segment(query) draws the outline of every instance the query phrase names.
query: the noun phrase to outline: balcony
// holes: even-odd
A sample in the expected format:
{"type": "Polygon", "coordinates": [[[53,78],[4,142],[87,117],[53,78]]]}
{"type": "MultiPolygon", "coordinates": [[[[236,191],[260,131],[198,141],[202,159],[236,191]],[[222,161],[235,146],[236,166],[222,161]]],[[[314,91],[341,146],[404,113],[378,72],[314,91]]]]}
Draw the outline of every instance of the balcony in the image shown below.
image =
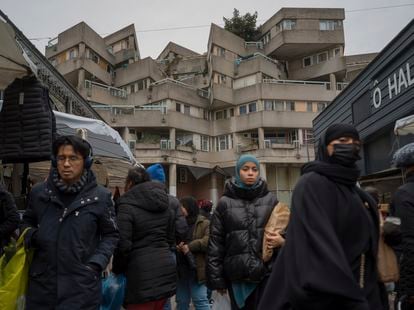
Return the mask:
{"type": "Polygon", "coordinates": [[[320,77],[327,76],[332,73],[338,73],[345,70],[346,66],[345,57],[336,57],[320,63],[305,67],[303,67],[302,58],[298,62],[296,69],[294,65],[290,66],[290,77],[295,80],[307,80],[320,77]]]}
{"type": "Polygon", "coordinates": [[[233,104],[233,89],[227,86],[220,84],[213,84],[212,87],[212,100],[215,107],[224,107],[233,104]]]}
{"type": "Polygon", "coordinates": [[[234,104],[241,104],[246,103],[260,99],[274,99],[285,100],[308,101],[318,101],[325,102],[332,101],[336,95],[335,91],[326,91],[332,88],[329,82],[304,81],[290,80],[264,79],[261,83],[234,90],[234,104]]]}
{"type": "Polygon", "coordinates": [[[277,32],[275,36],[271,38],[270,42],[264,47],[264,54],[274,56],[279,59],[287,60],[310,54],[315,53],[321,50],[344,44],[344,34],[343,29],[341,29],[330,31],[319,31],[319,21],[317,25],[311,28],[302,28],[298,27],[291,30],[285,30],[277,32]]]}

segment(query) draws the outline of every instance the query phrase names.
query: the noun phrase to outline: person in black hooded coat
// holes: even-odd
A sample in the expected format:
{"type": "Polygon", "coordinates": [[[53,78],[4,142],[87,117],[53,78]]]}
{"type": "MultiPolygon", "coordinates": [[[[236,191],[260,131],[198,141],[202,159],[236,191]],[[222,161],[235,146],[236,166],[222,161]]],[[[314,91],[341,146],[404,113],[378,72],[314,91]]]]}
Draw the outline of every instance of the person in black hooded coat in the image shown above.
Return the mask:
{"type": "Polygon", "coordinates": [[[167,298],[175,294],[176,286],[176,268],[174,260],[170,252],[169,236],[168,236],[175,219],[169,208],[169,198],[164,185],[158,182],[152,182],[144,168],[138,167],[129,170],[126,181],[125,192],[118,200],[118,220],[120,235],[120,240],[117,255],[125,256],[127,264],[126,269],[127,286],[126,284],[125,303],[128,309],[149,309],[149,305],[154,310],[162,309],[167,298]]]}
{"type": "Polygon", "coordinates": [[[317,160],[306,164],[302,169],[302,175],[293,191],[290,220],[286,235],[286,242],[273,266],[272,273],[259,306],[260,310],[283,310],[281,309],[308,310],[382,310],[377,280],[377,269],[376,262],[379,231],[378,212],[377,207],[371,197],[356,186],[359,170],[355,164],[359,158],[360,144],[359,134],[353,126],[346,124],[335,124],[330,126],[320,140],[317,160]]]}

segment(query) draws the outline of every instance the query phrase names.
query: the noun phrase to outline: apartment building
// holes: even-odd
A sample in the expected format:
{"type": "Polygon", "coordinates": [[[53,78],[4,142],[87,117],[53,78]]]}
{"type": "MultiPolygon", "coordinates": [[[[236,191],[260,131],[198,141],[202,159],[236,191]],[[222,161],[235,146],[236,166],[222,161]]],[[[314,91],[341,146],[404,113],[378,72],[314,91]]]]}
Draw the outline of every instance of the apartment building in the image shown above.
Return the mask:
{"type": "Polygon", "coordinates": [[[261,26],[261,36],[254,42],[248,42],[216,25],[211,25],[206,54],[200,54],[172,42],[168,44],[156,59],[148,58],[140,59],[134,26],[129,26],[103,38],[83,22],[60,34],[46,49],[46,56],[92,105],[101,116],[114,128],[118,130],[143,165],[162,163],[167,171],[169,191],[179,197],[192,195],[198,198],[209,198],[215,202],[222,193],[225,179],[233,173],[236,160],[242,153],[251,153],[259,158],[261,175],[267,179],[270,190],[275,192],[281,201],[288,202],[294,186],[300,174],[300,166],[314,158],[312,121],[346,86],[369,62],[376,54],[344,56],[344,9],[283,8],[261,26]]]}

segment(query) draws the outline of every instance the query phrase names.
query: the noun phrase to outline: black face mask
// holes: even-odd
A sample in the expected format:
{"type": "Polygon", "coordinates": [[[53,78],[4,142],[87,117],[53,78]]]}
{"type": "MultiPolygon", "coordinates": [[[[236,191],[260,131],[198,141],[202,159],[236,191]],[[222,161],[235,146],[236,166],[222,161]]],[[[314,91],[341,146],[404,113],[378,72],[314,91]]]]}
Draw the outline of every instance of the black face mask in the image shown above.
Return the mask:
{"type": "Polygon", "coordinates": [[[360,146],[355,144],[334,144],[333,147],[334,147],[334,151],[331,157],[330,158],[331,163],[335,163],[343,166],[350,167],[354,166],[356,161],[361,159],[360,155],[359,154],[360,150],[360,146]]]}

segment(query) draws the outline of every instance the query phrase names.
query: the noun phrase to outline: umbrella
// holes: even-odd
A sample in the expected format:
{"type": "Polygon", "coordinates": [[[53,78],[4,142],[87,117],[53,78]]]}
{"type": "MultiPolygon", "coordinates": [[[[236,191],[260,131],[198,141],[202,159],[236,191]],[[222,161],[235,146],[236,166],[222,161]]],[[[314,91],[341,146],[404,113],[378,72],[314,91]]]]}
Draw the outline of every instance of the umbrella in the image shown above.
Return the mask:
{"type": "Polygon", "coordinates": [[[82,129],[86,130],[88,142],[92,145],[94,156],[98,156],[107,157],[129,161],[133,165],[139,165],[131,151],[125,142],[123,141],[118,132],[102,121],[78,116],[56,111],[53,111],[55,115],[56,119],[57,135],[76,135],[78,129],[82,129]]]}

